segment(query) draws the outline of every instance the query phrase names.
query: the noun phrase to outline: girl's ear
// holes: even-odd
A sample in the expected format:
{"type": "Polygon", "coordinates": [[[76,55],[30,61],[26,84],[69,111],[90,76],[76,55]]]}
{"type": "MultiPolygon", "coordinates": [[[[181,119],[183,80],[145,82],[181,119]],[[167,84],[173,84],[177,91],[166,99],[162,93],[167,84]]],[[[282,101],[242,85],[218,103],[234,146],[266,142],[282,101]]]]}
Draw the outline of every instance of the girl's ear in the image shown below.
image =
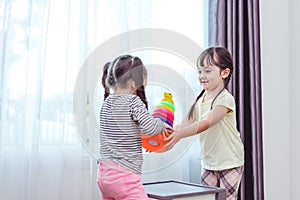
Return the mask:
{"type": "Polygon", "coordinates": [[[132,89],[136,90],[137,89],[135,81],[131,79],[130,81],[130,85],[132,89]]]}
{"type": "Polygon", "coordinates": [[[228,77],[230,73],[230,70],[231,69],[227,68],[221,71],[221,75],[223,79],[228,77]]]}
{"type": "Polygon", "coordinates": [[[147,78],[145,77],[143,81],[143,86],[146,87],[147,83],[147,78]]]}

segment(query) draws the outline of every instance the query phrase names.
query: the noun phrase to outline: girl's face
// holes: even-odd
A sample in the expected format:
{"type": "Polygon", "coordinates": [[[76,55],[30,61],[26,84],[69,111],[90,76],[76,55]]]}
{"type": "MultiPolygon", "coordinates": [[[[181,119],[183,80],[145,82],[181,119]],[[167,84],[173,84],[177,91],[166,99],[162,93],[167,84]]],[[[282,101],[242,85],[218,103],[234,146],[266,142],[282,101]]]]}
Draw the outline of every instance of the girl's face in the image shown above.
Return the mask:
{"type": "Polygon", "coordinates": [[[224,85],[224,80],[223,82],[224,75],[224,71],[219,68],[218,66],[213,65],[211,66],[202,66],[198,68],[199,78],[200,83],[205,90],[208,91],[213,91],[220,88],[221,86],[223,89],[224,85]]]}

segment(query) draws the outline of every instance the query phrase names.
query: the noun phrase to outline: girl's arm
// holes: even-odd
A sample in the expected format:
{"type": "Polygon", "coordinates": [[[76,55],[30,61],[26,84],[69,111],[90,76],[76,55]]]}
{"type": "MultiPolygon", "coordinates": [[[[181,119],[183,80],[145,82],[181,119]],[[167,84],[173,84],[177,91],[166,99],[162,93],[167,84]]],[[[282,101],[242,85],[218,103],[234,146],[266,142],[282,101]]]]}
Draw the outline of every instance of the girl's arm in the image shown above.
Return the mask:
{"type": "Polygon", "coordinates": [[[131,112],[133,120],[138,121],[143,132],[144,133],[148,135],[155,135],[161,133],[162,131],[164,135],[168,135],[172,133],[173,132],[173,128],[167,124],[162,122],[161,120],[150,115],[146,108],[144,103],[136,96],[134,96],[130,108],[131,106],[131,112]]]}
{"type": "Polygon", "coordinates": [[[198,115],[197,110],[198,109],[194,109],[193,116],[195,117],[189,118],[188,114],[186,117],[185,117],[181,123],[176,125],[176,126],[173,127],[176,129],[180,129],[190,125],[194,123],[195,123],[196,119],[197,120],[195,116],[196,116],[198,115]]]}
{"type": "Polygon", "coordinates": [[[169,142],[164,146],[167,150],[172,148],[180,139],[195,135],[202,132],[206,130],[210,127],[217,123],[222,119],[224,118],[226,114],[230,111],[228,107],[222,106],[215,106],[209,113],[206,119],[200,120],[201,121],[196,121],[186,126],[184,126],[178,129],[173,130],[175,131],[165,140],[169,140],[169,142]]]}

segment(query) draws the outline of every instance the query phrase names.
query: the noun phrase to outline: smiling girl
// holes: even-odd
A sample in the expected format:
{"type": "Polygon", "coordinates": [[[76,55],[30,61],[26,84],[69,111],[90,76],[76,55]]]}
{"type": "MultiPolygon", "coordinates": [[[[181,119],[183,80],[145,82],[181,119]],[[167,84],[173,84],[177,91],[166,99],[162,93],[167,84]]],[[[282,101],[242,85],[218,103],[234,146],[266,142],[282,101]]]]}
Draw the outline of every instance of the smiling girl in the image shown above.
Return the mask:
{"type": "Polygon", "coordinates": [[[233,64],[231,55],[226,48],[220,47],[210,47],[202,52],[197,61],[197,65],[199,76],[199,81],[203,88],[202,92],[196,99],[190,110],[186,119],[181,124],[176,126],[175,131],[167,138],[168,142],[164,148],[171,149],[180,139],[198,134],[200,139],[200,151],[202,166],[203,167],[201,180],[202,184],[212,186],[225,188],[227,191],[227,200],[233,200],[237,199],[238,191],[243,172],[244,160],[244,149],[240,134],[236,127],[236,109],[234,97],[227,91],[227,86],[233,71],[233,64]]]}

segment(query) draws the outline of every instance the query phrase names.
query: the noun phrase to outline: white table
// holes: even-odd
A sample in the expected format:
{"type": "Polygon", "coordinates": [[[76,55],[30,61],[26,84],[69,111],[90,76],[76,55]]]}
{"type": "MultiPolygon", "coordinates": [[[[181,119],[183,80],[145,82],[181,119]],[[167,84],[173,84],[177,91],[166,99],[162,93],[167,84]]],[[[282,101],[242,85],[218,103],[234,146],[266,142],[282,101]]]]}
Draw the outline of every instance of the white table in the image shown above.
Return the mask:
{"type": "Polygon", "coordinates": [[[165,181],[148,183],[144,183],[144,186],[149,198],[161,200],[216,200],[226,200],[226,190],[221,188],[206,186],[198,184],[184,182],[171,180],[169,181],[165,181]]]}

